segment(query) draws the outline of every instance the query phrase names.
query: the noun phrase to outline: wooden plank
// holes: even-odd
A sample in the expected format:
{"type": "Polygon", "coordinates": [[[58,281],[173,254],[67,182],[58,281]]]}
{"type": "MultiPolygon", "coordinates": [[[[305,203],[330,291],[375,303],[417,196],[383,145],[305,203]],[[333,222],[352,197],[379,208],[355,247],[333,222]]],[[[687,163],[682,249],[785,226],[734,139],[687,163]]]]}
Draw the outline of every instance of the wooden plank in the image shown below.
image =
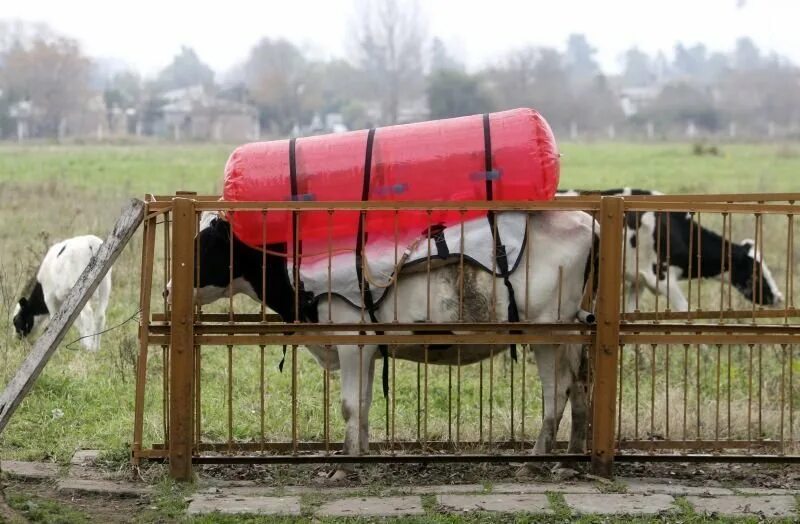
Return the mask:
{"type": "Polygon", "coordinates": [[[138,466],[138,459],[136,453],[142,446],[148,354],[149,350],[149,325],[148,320],[150,313],[151,291],[152,285],[157,218],[154,216],[145,220],[143,227],[142,262],[140,280],[140,312],[142,320],[139,327],[139,353],[137,363],[137,373],[135,391],[134,431],[133,444],[133,458],[134,466],[138,466]]]}
{"type": "Polygon", "coordinates": [[[187,481],[192,479],[193,416],[194,366],[194,326],[193,322],[194,308],[194,261],[195,213],[193,200],[178,197],[174,199],[172,247],[172,310],[169,367],[169,454],[170,475],[173,479],[187,481]]]}
{"type": "Polygon", "coordinates": [[[74,286],[60,309],[51,319],[43,334],[34,344],[32,349],[14,377],[6,387],[0,399],[0,434],[7,425],[11,417],[27,394],[73,323],[99,284],[125,247],[143,219],[145,203],[137,199],[132,199],[124,208],[113,229],[74,286]]]}

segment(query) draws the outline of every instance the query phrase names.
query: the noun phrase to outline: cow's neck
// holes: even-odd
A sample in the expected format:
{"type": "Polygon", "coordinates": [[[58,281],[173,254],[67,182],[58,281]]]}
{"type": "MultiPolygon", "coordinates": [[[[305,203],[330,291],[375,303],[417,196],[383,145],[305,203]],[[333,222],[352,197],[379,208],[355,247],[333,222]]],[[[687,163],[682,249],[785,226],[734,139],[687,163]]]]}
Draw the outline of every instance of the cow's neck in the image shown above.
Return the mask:
{"type": "MultiPolygon", "coordinates": [[[[236,274],[239,275],[251,285],[259,301],[264,301],[267,306],[280,315],[285,322],[291,322],[295,321],[294,292],[289,279],[284,258],[267,253],[266,256],[259,250],[250,247],[236,239],[238,253],[235,257],[236,274]],[[265,261],[265,268],[262,273],[262,265],[265,261]],[[266,297],[262,296],[265,290],[266,297]]],[[[285,245],[268,245],[266,250],[276,252],[285,252],[285,245]]]]}
{"type": "Polygon", "coordinates": [[[31,313],[36,316],[47,315],[50,313],[47,307],[41,283],[37,280],[28,299],[28,305],[31,309],[31,313]]]}

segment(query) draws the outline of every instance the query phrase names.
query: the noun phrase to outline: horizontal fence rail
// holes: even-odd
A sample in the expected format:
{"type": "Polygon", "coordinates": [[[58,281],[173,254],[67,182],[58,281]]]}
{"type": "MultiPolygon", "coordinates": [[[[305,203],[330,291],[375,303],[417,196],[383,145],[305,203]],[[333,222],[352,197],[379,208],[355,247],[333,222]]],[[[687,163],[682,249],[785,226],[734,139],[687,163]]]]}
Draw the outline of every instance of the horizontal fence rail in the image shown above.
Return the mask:
{"type": "MultiPolygon", "coordinates": [[[[610,476],[614,460],[798,461],[798,434],[795,342],[800,331],[794,291],[797,198],[800,194],[611,196],[561,197],[551,202],[223,202],[216,197],[187,194],[148,197],[142,256],[140,347],[137,370],[133,460],[168,460],[174,478],[189,478],[192,463],[236,463],[477,462],[591,461],[596,472],[610,476]],[[320,295],[317,322],[284,321],[263,301],[235,295],[231,286],[211,305],[194,304],[192,291],[204,268],[200,242],[201,216],[209,211],[223,217],[242,212],[262,217],[264,230],[270,212],[293,214],[292,240],[278,253],[260,249],[261,297],[270,297],[267,256],[281,256],[294,283],[302,276],[294,260],[322,259],[330,268],[342,248],[330,239],[320,253],[303,253],[303,217],[332,222],[341,213],[364,217],[383,216],[395,245],[395,269],[400,268],[404,251],[397,225],[404,212],[431,215],[435,211],[504,213],[584,212],[595,236],[586,268],[581,267],[581,319],[562,313],[574,296],[574,282],[566,265],[550,268],[552,317],[533,318],[529,289],[536,290],[545,267],[534,267],[549,246],[536,244],[536,221],[528,218],[524,252],[517,269],[515,295],[521,321],[509,321],[507,293],[503,278],[493,278],[480,315],[466,296],[465,283],[474,271],[467,256],[455,257],[445,266],[435,258],[432,221],[417,240],[429,253],[411,272],[360,276],[373,291],[389,289],[374,322],[366,305],[351,310],[346,321],[330,316],[339,307],[331,287],[320,295]],[[343,346],[352,347],[358,386],[357,405],[349,404],[358,417],[361,452],[347,453],[352,437],[337,404],[348,395],[338,364],[343,346]],[[587,399],[573,398],[545,453],[539,446],[552,417],[560,418],[570,380],[583,380],[570,368],[575,348],[583,348],[587,399]],[[451,267],[456,291],[455,317],[444,320],[438,312],[442,268],[451,267]],[[412,277],[419,285],[414,303],[423,316],[411,322],[403,287],[412,277]],[[490,347],[484,359],[467,358],[476,347],[490,347]],[[583,434],[586,445],[576,446],[569,438],[583,434]],[[375,346],[386,347],[386,366],[375,346]],[[303,346],[320,348],[313,359],[303,346]],[[516,362],[506,348],[517,346],[516,362]],[[597,323],[586,322],[585,313],[597,317],[597,323]],[[374,389],[363,389],[374,377],[374,389]]],[[[231,247],[224,266],[232,282],[239,255],[231,247]]],[[[302,318],[300,289],[294,286],[292,319],[302,318]]]]}

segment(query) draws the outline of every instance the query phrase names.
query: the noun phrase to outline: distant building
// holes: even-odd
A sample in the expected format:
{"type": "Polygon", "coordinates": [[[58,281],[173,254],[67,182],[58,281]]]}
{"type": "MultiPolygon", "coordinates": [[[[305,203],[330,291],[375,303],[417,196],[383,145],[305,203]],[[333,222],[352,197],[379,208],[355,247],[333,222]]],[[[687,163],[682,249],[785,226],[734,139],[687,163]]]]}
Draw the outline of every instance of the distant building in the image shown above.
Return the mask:
{"type": "Polygon", "coordinates": [[[636,115],[653,103],[661,92],[661,86],[649,86],[645,87],[629,87],[620,89],[620,104],[623,112],[626,118],[636,115]]]}
{"type": "Polygon", "coordinates": [[[213,96],[201,85],[191,87],[173,90],[162,94],[160,98],[166,102],[161,108],[162,122],[155,126],[157,133],[178,141],[182,140],[242,142],[260,139],[260,129],[257,109],[250,105],[213,96]]]}

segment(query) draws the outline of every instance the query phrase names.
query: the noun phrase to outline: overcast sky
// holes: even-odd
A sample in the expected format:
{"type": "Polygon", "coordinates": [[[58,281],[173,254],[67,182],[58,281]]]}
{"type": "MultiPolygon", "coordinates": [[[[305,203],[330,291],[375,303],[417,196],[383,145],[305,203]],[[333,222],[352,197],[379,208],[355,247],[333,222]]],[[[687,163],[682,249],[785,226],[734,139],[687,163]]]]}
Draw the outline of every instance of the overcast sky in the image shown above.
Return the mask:
{"type": "MultiPolygon", "coordinates": [[[[427,0],[419,2],[428,22],[428,35],[441,37],[469,67],[479,67],[494,60],[506,50],[529,44],[563,47],[568,33],[583,32],[600,51],[598,57],[605,71],[618,71],[620,52],[634,45],[651,52],[661,49],[670,52],[677,40],[690,44],[703,41],[710,49],[729,50],[738,36],[749,35],[762,49],[776,51],[800,64],[800,0],[427,0]]],[[[0,0],[0,17],[45,22],[55,30],[79,39],[89,55],[121,59],[148,76],[167,64],[182,45],[193,46],[203,60],[221,73],[244,59],[252,45],[264,36],[288,38],[323,57],[344,55],[349,46],[348,30],[354,15],[354,0],[226,0],[222,1],[150,0],[117,1],[111,0],[0,0]]]]}

